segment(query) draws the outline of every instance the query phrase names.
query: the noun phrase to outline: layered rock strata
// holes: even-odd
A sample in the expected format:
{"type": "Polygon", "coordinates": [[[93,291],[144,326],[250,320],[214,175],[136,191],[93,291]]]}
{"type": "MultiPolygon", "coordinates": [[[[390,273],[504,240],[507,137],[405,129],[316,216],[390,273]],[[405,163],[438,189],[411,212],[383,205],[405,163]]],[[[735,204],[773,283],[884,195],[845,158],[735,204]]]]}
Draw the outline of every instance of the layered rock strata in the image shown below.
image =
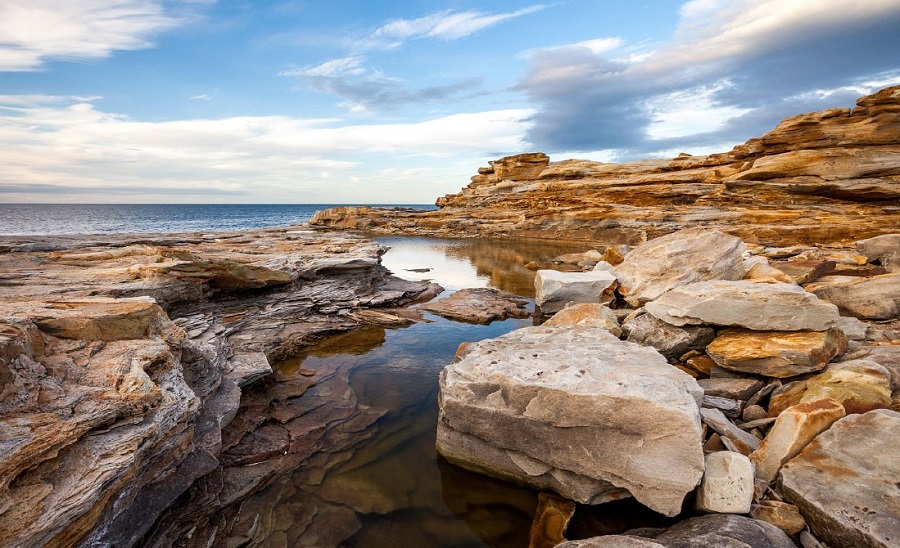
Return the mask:
{"type": "MultiPolygon", "coordinates": [[[[298,464],[333,431],[320,422],[352,431],[378,420],[378,410],[360,409],[351,399],[316,413],[315,390],[327,388],[328,372],[293,379],[272,378],[269,361],[290,355],[325,333],[371,323],[399,323],[403,318],[375,309],[410,302],[433,287],[394,280],[379,263],[380,246],[352,236],[324,236],[303,230],[275,229],[242,234],[6,238],[0,256],[0,432],[0,544],[12,546],[133,545],[149,534],[157,518],[178,499],[205,498],[192,517],[213,514],[265,485],[281,463],[274,455],[287,456],[286,466],[298,464]],[[242,398],[264,377],[270,377],[261,405],[242,398]],[[293,408],[270,404],[288,395],[293,408]]],[[[151,544],[171,545],[182,535],[201,546],[222,536],[224,528],[199,529],[157,523],[151,544]]]]}
{"type": "MultiPolygon", "coordinates": [[[[752,139],[726,153],[698,156],[683,154],[671,160],[649,160],[620,164],[572,160],[551,163],[546,154],[532,153],[503,158],[482,169],[462,191],[436,200],[439,210],[427,212],[365,207],[336,208],[319,212],[310,223],[314,226],[372,231],[380,233],[446,236],[467,236],[590,241],[598,245],[635,244],[687,227],[713,227],[737,236],[748,242],[768,245],[843,244],[896,231],[900,204],[900,85],[860,98],[854,108],[836,108],[790,117],[762,137],[752,139]]],[[[895,265],[896,255],[889,252],[885,257],[886,264],[895,265]]]]}

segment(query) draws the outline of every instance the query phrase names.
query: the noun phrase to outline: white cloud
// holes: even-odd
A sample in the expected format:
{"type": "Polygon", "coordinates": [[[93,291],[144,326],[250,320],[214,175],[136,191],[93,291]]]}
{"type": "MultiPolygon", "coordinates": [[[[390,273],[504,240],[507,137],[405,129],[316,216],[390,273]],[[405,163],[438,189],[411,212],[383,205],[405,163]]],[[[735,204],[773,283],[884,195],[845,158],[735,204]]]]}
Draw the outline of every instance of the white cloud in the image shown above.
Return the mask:
{"type": "Polygon", "coordinates": [[[376,30],[372,35],[376,38],[407,40],[417,38],[435,38],[443,40],[453,40],[465,37],[505,21],[546,9],[546,5],[533,5],[515,11],[498,14],[489,14],[475,10],[463,11],[445,10],[414,19],[395,19],[388,22],[376,30]]]}
{"type": "Polygon", "coordinates": [[[36,96],[0,96],[0,149],[4,150],[4,162],[0,163],[0,201],[59,201],[75,195],[85,202],[87,192],[95,193],[87,201],[130,201],[138,194],[156,193],[156,201],[169,201],[164,196],[178,193],[184,200],[205,201],[226,192],[234,199],[298,202],[401,202],[430,201],[442,193],[458,190],[492,151],[519,151],[529,111],[507,110],[460,114],[414,123],[396,124],[346,125],[335,119],[300,119],[284,116],[240,117],[152,122],[143,122],[100,110],[95,99],[36,96]],[[396,166],[417,167],[425,169],[413,184],[403,173],[378,171],[396,166]],[[443,158],[435,167],[433,158],[443,158]]]}
{"type": "Polygon", "coordinates": [[[344,57],[330,60],[323,62],[318,65],[297,69],[281,71],[278,76],[284,76],[291,77],[295,76],[316,77],[341,77],[365,74],[368,70],[363,67],[367,57],[360,55],[351,55],[344,57]]]}
{"type": "Polygon", "coordinates": [[[117,50],[133,50],[151,47],[151,36],[181,24],[181,19],[167,13],[163,2],[156,0],[97,0],[83,1],[61,0],[1,0],[0,8],[0,71],[31,71],[40,69],[46,61],[54,60],[89,59],[105,58],[117,50]]]}
{"type": "Polygon", "coordinates": [[[195,95],[190,97],[191,100],[209,101],[212,99],[210,95],[206,94],[198,94],[200,95],[195,95]]]}

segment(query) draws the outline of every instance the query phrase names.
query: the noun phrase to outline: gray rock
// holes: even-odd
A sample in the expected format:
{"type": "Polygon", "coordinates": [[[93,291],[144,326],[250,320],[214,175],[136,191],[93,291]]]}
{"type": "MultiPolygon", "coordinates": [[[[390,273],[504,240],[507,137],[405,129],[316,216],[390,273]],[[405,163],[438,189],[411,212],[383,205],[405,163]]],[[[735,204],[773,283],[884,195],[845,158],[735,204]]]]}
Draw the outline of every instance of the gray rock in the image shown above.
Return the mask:
{"type": "Polygon", "coordinates": [[[836,327],[844,332],[844,333],[849,340],[865,340],[867,335],[868,328],[868,324],[854,317],[848,316],[841,316],[838,321],[836,327]]]}
{"type": "Polygon", "coordinates": [[[704,476],[697,490],[696,506],[699,511],[714,513],[745,514],[750,511],[753,497],[754,473],[752,464],[749,458],[741,454],[729,451],[721,451],[706,455],[704,476]]]}
{"type": "Polygon", "coordinates": [[[749,378],[711,378],[698,380],[698,384],[704,389],[704,394],[710,396],[722,397],[745,401],[750,398],[763,387],[763,383],[757,379],[749,378]]]}
{"type": "Polygon", "coordinates": [[[440,376],[440,411],[437,436],[437,450],[453,463],[541,488],[551,488],[570,499],[595,505],[631,493],[638,501],[659,512],[672,516],[680,512],[683,500],[701,479],[703,464],[698,405],[703,392],[692,377],[669,365],[655,350],[619,340],[600,327],[529,327],[478,344],[460,361],[446,367],[440,376]]]}
{"type": "Polygon", "coordinates": [[[877,260],[884,267],[893,272],[900,269],[900,233],[895,234],[886,234],[855,242],[857,249],[871,261],[877,260]]]}
{"type": "Polygon", "coordinates": [[[634,536],[624,535],[605,535],[582,540],[568,541],[556,545],[555,548],[665,548],[663,545],[649,539],[634,536]]]}
{"type": "Polygon", "coordinates": [[[821,301],[814,295],[795,285],[787,284],[761,284],[745,281],[711,281],[691,284],[674,289],[646,306],[647,312],[668,323],[678,326],[704,324],[743,327],[759,331],[799,331],[804,330],[823,331],[836,325],[839,320],[837,306],[821,301]]]}
{"type": "Polygon", "coordinates": [[[678,327],[663,321],[650,314],[643,314],[622,325],[622,329],[628,341],[637,343],[646,346],[651,346],[668,358],[676,359],[690,350],[702,350],[714,339],[715,333],[713,329],[705,326],[690,326],[678,327]]]}
{"type": "Polygon", "coordinates": [[[813,291],[819,298],[834,304],[843,311],[858,318],[877,320],[888,320],[900,316],[900,272],[896,272],[850,282],[831,285],[815,288],[813,291]]]}
{"type": "Polygon", "coordinates": [[[768,523],[743,516],[724,514],[711,514],[693,518],[680,522],[656,538],[656,542],[670,548],[797,548],[792,540],[780,529],[768,523]]]}
{"type": "Polygon", "coordinates": [[[720,410],[712,408],[702,408],[700,412],[704,423],[724,438],[727,438],[739,444],[742,454],[748,455],[759,446],[760,440],[755,436],[743,430],[732,423],[720,410]]]}
{"type": "Polygon", "coordinates": [[[609,302],[612,298],[612,291],[616,283],[616,276],[606,271],[572,272],[563,272],[552,270],[539,270],[535,277],[535,304],[540,307],[543,313],[550,314],[557,312],[570,303],[594,303],[609,302]]]}
{"type": "Polygon", "coordinates": [[[830,546],[860,546],[888,548],[900,545],[900,499],[897,482],[900,477],[900,459],[897,454],[900,443],[900,413],[888,410],[876,410],[860,415],[849,415],[839,420],[809,444],[802,452],[782,468],[778,491],[786,501],[798,506],[814,534],[830,546]]]}
{"type": "Polygon", "coordinates": [[[714,280],[740,280],[746,273],[742,255],[747,248],[740,239],[717,230],[701,228],[690,228],[660,237],[645,243],[632,250],[616,268],[620,286],[619,291],[628,303],[635,307],[656,299],[673,288],[699,281],[714,280]]]}
{"type": "Polygon", "coordinates": [[[727,417],[733,419],[737,419],[741,417],[742,407],[740,402],[729,398],[719,397],[704,395],[702,401],[702,408],[714,409],[718,409],[727,417]]]}

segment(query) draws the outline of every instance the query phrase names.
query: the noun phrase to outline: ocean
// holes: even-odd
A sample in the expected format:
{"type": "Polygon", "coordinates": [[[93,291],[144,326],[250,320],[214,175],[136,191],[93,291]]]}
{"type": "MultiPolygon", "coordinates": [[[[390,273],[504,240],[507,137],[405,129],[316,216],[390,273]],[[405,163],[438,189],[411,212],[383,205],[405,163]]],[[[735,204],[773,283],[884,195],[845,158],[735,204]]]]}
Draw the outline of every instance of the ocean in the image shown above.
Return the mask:
{"type": "MultiPolygon", "coordinates": [[[[234,231],[305,223],[319,210],[342,204],[261,204],[257,205],[187,204],[0,204],[0,235],[38,235],[136,233],[160,233],[214,231],[234,231]]],[[[388,206],[407,207],[426,210],[436,209],[434,205],[413,204],[392,204],[388,206]]]]}

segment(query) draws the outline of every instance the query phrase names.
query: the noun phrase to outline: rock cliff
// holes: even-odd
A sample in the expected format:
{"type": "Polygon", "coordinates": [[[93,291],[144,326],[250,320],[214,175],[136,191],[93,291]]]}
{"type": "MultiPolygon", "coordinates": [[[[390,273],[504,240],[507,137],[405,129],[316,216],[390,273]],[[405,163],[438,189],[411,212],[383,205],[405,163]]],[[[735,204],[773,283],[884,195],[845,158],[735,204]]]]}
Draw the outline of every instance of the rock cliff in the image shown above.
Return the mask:
{"type": "Polygon", "coordinates": [[[860,98],[854,108],[838,108],[786,118],[776,128],[725,153],[702,156],[683,154],[671,160],[649,160],[620,164],[575,160],[552,162],[541,152],[503,158],[482,169],[461,192],[437,199],[439,210],[430,212],[366,207],[342,207],[319,212],[310,223],[314,226],[364,230],[381,233],[445,236],[490,236],[533,239],[582,240],[602,244],[637,244],[686,227],[716,227],[750,242],[769,245],[808,244],[843,244],[897,230],[900,216],[900,85],[860,98]]]}

